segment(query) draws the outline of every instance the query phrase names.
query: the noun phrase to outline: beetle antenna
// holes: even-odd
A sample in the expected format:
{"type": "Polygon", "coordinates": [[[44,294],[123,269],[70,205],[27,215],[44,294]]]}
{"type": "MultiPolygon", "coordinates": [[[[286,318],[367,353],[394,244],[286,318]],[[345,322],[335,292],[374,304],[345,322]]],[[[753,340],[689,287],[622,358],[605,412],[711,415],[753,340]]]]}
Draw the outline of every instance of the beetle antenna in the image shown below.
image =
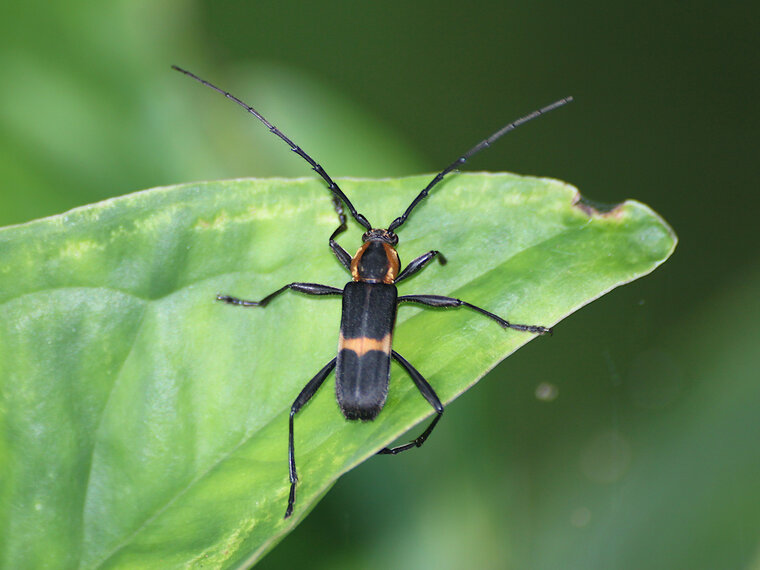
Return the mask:
{"type": "Polygon", "coordinates": [[[427,196],[430,190],[444,178],[449,173],[465,162],[471,157],[491,144],[508,132],[525,123],[572,101],[573,97],[566,97],[548,105],[516,120],[506,125],[489,137],[483,140],[459,157],[443,170],[436,175],[433,179],[418,195],[402,215],[394,220],[389,226],[388,231],[392,232],[403,224],[417,204],[427,196]]]}
{"type": "MultiPolygon", "coordinates": [[[[230,93],[197,76],[191,72],[172,64],[172,69],[176,70],[221,94],[242,107],[265,125],[271,133],[277,136],[290,146],[291,150],[304,159],[318,175],[322,177],[328,185],[328,189],[332,192],[337,199],[345,203],[354,219],[368,230],[373,229],[370,223],[362,214],[358,213],[353,205],[343,192],[320,165],[283,133],[251,106],[230,93]]],[[[345,219],[342,214],[342,210],[338,208],[339,204],[335,204],[342,225],[333,235],[338,234],[345,225],[345,219]]]]}

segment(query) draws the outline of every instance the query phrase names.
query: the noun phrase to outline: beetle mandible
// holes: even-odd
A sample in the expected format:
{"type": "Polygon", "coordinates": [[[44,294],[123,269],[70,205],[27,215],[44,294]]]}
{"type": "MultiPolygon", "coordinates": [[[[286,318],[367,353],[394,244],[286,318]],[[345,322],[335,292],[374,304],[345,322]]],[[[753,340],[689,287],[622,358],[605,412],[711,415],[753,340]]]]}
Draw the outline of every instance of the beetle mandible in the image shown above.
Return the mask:
{"type": "Polygon", "coordinates": [[[328,362],[307,384],[297,396],[290,409],[288,451],[290,490],[284,519],[291,516],[295,505],[297,477],[294,444],[294,416],[315,394],[332,370],[335,369],[337,400],[345,419],[370,421],[375,419],[385,404],[389,383],[391,358],[395,359],[406,371],[421,394],[437,413],[426,429],[414,441],[395,447],[381,449],[378,454],[395,454],[424,444],[443,414],[443,405],[430,384],[414,367],[392,348],[392,337],[398,304],[406,302],[435,307],[467,307],[497,322],[502,327],[541,335],[553,332],[549,327],[512,323],[486,310],[456,298],[436,295],[398,295],[396,285],[421,270],[436,257],[442,265],[447,262],[439,251],[432,250],[414,259],[402,271],[396,248],[399,239],[394,231],[404,224],[412,211],[443,178],[475,154],[518,126],[572,101],[572,97],[563,98],[510,123],[477,144],[436,175],[411,203],[386,229],[373,228],[367,218],[358,212],[340,188],[317,162],[251,106],[229,93],[188,71],[176,66],[171,67],[225,96],[254,116],[309,164],[314,171],[327,183],[340,224],[329,238],[329,245],[339,261],[351,273],[352,279],[343,289],[314,283],[294,282],[284,286],[258,301],[246,300],[226,295],[218,295],[216,300],[242,307],[264,307],[276,297],[287,290],[318,296],[327,295],[342,296],[342,313],[337,356],[328,362]],[[348,228],[344,205],[356,221],[366,229],[359,249],[353,257],[334,239],[348,228]]]}

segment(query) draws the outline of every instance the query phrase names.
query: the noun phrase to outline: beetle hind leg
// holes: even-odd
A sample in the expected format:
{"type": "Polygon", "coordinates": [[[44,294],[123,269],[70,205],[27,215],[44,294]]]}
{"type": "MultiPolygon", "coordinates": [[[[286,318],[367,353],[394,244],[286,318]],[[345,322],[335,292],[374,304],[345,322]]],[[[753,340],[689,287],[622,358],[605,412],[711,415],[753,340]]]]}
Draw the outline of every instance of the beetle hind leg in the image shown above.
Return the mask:
{"type": "Polygon", "coordinates": [[[333,358],[330,362],[328,362],[302,390],[293,403],[291,407],[289,419],[289,431],[288,450],[289,472],[290,487],[287,508],[284,516],[285,520],[291,516],[294,508],[296,496],[296,487],[298,479],[295,460],[294,443],[294,419],[295,415],[316,393],[335,366],[337,358],[333,358]]]}
{"type": "Polygon", "coordinates": [[[415,385],[423,396],[434,409],[436,413],[435,417],[421,435],[411,442],[396,447],[390,448],[386,447],[377,452],[377,454],[389,454],[394,455],[415,447],[420,447],[427,439],[439,421],[443,413],[443,406],[440,401],[434,390],[421,374],[407,361],[400,355],[396,351],[392,351],[393,358],[405,369],[412,379],[415,385]]]}

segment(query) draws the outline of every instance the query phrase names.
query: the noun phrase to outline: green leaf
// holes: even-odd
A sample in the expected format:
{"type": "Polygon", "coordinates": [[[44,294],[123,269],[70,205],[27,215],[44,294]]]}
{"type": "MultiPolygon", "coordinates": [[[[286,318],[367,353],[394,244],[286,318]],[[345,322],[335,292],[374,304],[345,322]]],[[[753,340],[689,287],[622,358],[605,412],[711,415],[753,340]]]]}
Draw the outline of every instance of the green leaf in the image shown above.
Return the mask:
{"type": "MultiPolygon", "coordinates": [[[[301,388],[335,354],[341,301],[286,293],[264,309],[243,309],[214,302],[217,292],[257,299],[294,280],[342,286],[349,277],[328,249],[327,238],[338,224],[322,181],[273,179],[210,182],[150,190],[84,207],[58,216],[0,230],[0,391],[0,564],[10,568],[103,568],[244,567],[258,559],[292,528],[340,476],[433,412],[400,368],[394,363],[388,402],[376,422],[346,422],[339,412],[330,380],[296,418],[296,453],[301,481],[294,517],[283,521],[288,491],[287,452],[288,409],[301,388]]],[[[459,174],[444,181],[399,230],[399,253],[405,262],[433,248],[442,251],[449,261],[444,268],[435,263],[400,286],[400,292],[457,296],[517,323],[551,325],[610,289],[648,273],[668,257],[677,243],[672,230],[647,207],[632,200],[603,213],[581,203],[575,188],[557,181],[504,174],[459,174]]],[[[470,310],[436,310],[402,306],[393,344],[430,382],[445,403],[452,400],[533,335],[507,330],[470,310]]],[[[378,226],[387,227],[431,177],[424,176],[392,180],[341,180],[340,185],[361,212],[378,226]]],[[[339,239],[350,252],[360,245],[361,230],[355,225],[339,239]]]]}

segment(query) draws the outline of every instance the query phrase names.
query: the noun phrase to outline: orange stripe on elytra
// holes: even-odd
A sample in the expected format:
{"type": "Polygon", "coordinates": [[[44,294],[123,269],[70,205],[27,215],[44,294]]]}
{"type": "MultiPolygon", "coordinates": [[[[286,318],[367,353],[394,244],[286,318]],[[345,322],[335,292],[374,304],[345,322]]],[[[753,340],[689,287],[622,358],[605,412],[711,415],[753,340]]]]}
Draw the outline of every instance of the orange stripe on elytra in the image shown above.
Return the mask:
{"type": "Polygon", "coordinates": [[[391,346],[391,334],[387,333],[382,339],[374,339],[367,337],[361,337],[346,339],[341,333],[339,340],[339,350],[346,349],[355,352],[359,357],[363,356],[367,352],[375,350],[390,354],[391,346]]]}

